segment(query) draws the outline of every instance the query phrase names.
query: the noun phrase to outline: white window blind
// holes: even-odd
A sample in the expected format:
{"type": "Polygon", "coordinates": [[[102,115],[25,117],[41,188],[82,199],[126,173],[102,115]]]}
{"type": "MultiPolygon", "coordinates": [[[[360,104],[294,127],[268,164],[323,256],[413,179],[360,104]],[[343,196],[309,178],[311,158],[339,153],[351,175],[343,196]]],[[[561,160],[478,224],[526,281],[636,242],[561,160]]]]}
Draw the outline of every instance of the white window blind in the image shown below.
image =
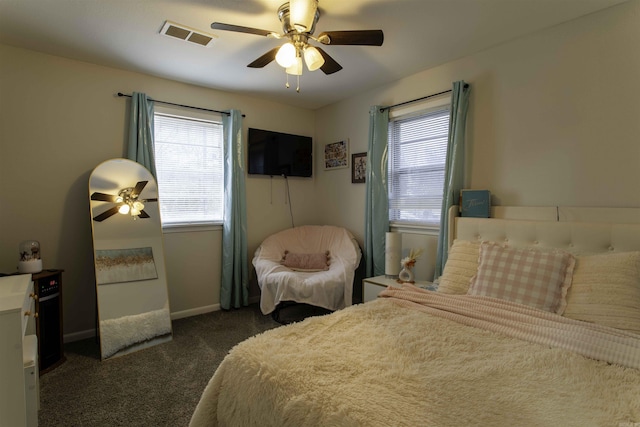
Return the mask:
{"type": "Polygon", "coordinates": [[[449,129],[450,107],[446,105],[416,114],[398,117],[390,121],[388,138],[389,146],[389,219],[392,224],[399,224],[439,227],[444,181],[444,173],[449,129]]]}
{"type": "Polygon", "coordinates": [[[163,226],[220,223],[223,219],[223,183],[224,179],[223,162],[223,132],[221,123],[211,120],[205,120],[156,112],[154,116],[155,124],[155,156],[161,216],[163,226]]]}

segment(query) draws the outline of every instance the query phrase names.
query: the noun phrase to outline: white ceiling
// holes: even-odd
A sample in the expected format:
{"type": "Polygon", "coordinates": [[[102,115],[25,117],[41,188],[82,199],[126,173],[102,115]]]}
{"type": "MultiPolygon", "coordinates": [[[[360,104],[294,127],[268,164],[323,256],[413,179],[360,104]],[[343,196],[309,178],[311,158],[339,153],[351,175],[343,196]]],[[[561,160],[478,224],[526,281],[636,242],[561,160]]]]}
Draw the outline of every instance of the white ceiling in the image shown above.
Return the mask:
{"type": "Polygon", "coordinates": [[[342,30],[383,29],[385,37],[384,46],[323,46],[324,50],[343,66],[343,70],[331,75],[305,70],[301,78],[301,92],[296,94],[294,79],[291,88],[285,89],[285,71],[274,62],[261,69],[246,68],[246,65],[283,42],[272,38],[232,32],[210,30],[210,24],[214,21],[282,32],[276,11],[285,0],[0,0],[0,43],[16,46],[97,64],[135,71],[220,90],[239,92],[305,108],[316,109],[363,91],[522,36],[622,2],[627,0],[319,0],[321,16],[316,27],[315,36],[323,31],[342,30]],[[204,47],[159,34],[166,19],[218,37],[211,47],[204,47]]]}

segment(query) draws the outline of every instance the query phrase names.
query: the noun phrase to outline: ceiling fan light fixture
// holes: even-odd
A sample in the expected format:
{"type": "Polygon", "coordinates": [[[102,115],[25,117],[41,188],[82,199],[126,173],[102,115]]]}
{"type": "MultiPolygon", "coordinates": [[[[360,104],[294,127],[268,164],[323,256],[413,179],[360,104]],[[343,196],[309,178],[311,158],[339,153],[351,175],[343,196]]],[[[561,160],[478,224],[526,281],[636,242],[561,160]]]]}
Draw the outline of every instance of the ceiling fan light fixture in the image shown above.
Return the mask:
{"type": "Polygon", "coordinates": [[[296,47],[291,43],[289,42],[282,45],[278,51],[275,58],[277,63],[283,68],[287,68],[295,64],[297,55],[296,54],[296,47]]]}
{"type": "Polygon", "coordinates": [[[288,40],[284,45],[274,47],[270,50],[246,66],[252,68],[262,68],[275,60],[281,67],[285,68],[287,80],[285,87],[289,88],[289,76],[294,75],[298,77],[298,84],[302,73],[302,56],[310,72],[319,69],[325,74],[329,75],[340,71],[343,67],[322,48],[313,48],[309,45],[309,41],[327,45],[381,46],[384,40],[383,30],[356,30],[326,31],[314,37],[315,28],[321,14],[318,4],[318,0],[286,0],[277,10],[277,16],[282,25],[282,32],[278,34],[270,31],[238,25],[215,22],[211,24],[211,28],[221,30],[250,34],[288,40]]]}
{"type": "Polygon", "coordinates": [[[130,210],[130,206],[129,205],[125,203],[126,204],[121,205],[118,210],[119,213],[125,215],[123,214],[128,214],[130,210]]]}
{"type": "Polygon", "coordinates": [[[304,54],[305,62],[309,71],[314,71],[318,69],[324,65],[325,60],[317,49],[313,46],[307,45],[304,50],[304,54]]]}
{"type": "Polygon", "coordinates": [[[318,0],[289,0],[290,18],[290,24],[299,32],[309,32],[314,26],[318,3],[318,0]]]}

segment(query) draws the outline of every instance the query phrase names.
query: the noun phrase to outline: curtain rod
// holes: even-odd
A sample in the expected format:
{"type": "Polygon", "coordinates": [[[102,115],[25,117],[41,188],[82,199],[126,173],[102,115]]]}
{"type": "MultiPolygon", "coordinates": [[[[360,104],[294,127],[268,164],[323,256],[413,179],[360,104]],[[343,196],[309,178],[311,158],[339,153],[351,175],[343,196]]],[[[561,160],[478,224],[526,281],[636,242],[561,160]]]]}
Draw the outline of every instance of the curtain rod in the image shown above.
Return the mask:
{"type": "MultiPolygon", "coordinates": [[[[230,115],[230,113],[226,111],[222,111],[191,106],[187,105],[168,102],[164,101],[154,100],[152,101],[163,104],[170,105],[187,108],[199,110],[203,111],[212,112],[223,114],[230,115]]],[[[124,94],[120,92],[116,93],[120,97],[127,97],[131,99],[132,95],[124,94]]],[[[246,117],[243,113],[241,117],[246,117]]]]}
{"type": "MultiPolygon", "coordinates": [[[[400,103],[380,108],[380,112],[396,107],[408,104],[419,101],[424,100],[452,92],[452,90],[450,89],[441,92],[429,95],[400,103]]],[[[464,88],[468,88],[468,83],[464,83],[464,88]]]]}

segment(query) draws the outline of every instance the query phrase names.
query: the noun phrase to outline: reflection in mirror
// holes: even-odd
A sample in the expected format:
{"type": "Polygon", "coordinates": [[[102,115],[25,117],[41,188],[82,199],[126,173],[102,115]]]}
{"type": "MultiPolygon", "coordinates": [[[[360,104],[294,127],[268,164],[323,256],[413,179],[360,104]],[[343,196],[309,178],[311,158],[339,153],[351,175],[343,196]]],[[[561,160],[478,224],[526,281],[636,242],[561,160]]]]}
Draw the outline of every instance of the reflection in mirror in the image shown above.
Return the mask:
{"type": "Polygon", "coordinates": [[[163,240],[158,203],[157,183],[149,171],[137,162],[125,159],[112,159],[102,163],[95,168],[89,179],[89,191],[95,267],[101,354],[102,360],[119,356],[171,340],[172,333],[164,257],[163,240]]]}

